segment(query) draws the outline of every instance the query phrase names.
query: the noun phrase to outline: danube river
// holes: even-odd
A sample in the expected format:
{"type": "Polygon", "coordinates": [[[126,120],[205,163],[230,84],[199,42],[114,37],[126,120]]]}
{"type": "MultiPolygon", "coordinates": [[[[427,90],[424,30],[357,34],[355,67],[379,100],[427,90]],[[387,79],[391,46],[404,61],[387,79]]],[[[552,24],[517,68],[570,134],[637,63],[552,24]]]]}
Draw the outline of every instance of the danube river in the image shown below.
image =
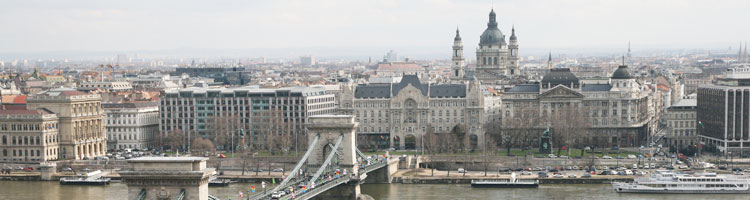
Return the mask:
{"type": "MultiPolygon", "coordinates": [[[[444,184],[366,184],[361,187],[362,193],[367,194],[378,200],[416,199],[443,200],[468,199],[474,200],[481,199],[621,199],[625,200],[640,199],[678,200],[691,199],[749,199],[746,194],[707,195],[655,194],[619,194],[614,192],[610,185],[601,184],[597,185],[544,185],[534,189],[510,189],[472,188],[468,185],[444,184]]],[[[122,183],[113,183],[107,186],[87,186],[61,185],[57,182],[13,181],[0,181],[0,199],[45,199],[53,200],[84,199],[127,199],[127,186],[122,183]]],[[[261,190],[259,184],[237,183],[226,187],[210,187],[208,192],[223,199],[239,199],[238,192],[249,190],[250,185],[254,185],[261,190]]]]}

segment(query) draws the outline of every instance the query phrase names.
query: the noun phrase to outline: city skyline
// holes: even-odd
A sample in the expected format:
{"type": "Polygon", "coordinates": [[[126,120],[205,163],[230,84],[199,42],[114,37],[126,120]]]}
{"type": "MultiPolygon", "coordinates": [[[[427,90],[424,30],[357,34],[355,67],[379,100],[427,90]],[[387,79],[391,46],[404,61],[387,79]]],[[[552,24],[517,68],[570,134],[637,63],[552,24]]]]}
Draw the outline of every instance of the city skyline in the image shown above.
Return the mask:
{"type": "Polygon", "coordinates": [[[431,47],[449,47],[456,27],[461,30],[467,49],[477,48],[478,36],[486,25],[487,13],[493,8],[497,11],[500,30],[509,36],[511,27],[515,26],[521,46],[527,49],[625,49],[628,40],[638,49],[676,49],[683,48],[734,49],[737,42],[747,40],[741,35],[750,31],[750,27],[738,25],[733,19],[748,18],[741,10],[750,3],[741,1],[710,2],[706,1],[568,1],[564,2],[550,1],[533,2],[515,1],[447,1],[368,1],[362,2],[334,1],[312,2],[300,1],[250,2],[230,1],[223,4],[179,3],[170,1],[142,4],[128,2],[110,3],[88,2],[14,2],[0,9],[2,18],[0,25],[7,28],[0,36],[0,52],[8,54],[29,54],[66,51],[72,52],[129,51],[216,51],[244,53],[249,49],[293,49],[302,54],[314,54],[320,49],[341,50],[363,48],[363,54],[399,47],[410,47],[419,49],[412,54],[433,54],[431,47]]]}

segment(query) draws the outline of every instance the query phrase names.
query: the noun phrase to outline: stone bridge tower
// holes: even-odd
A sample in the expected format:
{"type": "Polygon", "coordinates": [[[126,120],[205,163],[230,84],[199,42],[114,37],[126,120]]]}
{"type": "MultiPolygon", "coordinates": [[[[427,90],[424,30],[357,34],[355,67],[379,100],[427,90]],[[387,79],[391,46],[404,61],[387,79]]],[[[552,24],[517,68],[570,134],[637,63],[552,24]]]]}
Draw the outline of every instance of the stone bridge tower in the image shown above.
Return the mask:
{"type": "MultiPolygon", "coordinates": [[[[353,115],[318,115],[309,117],[306,125],[308,132],[308,141],[312,142],[316,136],[320,136],[319,141],[316,146],[307,146],[315,149],[308,159],[308,165],[313,166],[319,166],[323,164],[328,154],[331,150],[330,146],[334,146],[339,136],[343,135],[343,140],[336,150],[340,153],[333,159],[338,161],[330,165],[337,165],[340,170],[346,169],[347,173],[358,172],[359,168],[356,151],[356,135],[355,130],[358,125],[353,115]]],[[[355,199],[359,197],[360,193],[359,182],[351,182],[351,183],[339,186],[317,196],[313,199],[355,199]]]]}

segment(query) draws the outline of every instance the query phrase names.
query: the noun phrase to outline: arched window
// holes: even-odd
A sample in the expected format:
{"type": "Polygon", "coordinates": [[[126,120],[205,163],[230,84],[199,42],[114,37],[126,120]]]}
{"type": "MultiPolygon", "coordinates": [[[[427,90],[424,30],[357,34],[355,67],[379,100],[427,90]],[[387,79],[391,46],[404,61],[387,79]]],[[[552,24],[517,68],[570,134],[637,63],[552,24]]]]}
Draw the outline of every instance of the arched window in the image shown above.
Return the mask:
{"type": "Polygon", "coordinates": [[[36,145],[40,145],[40,137],[38,136],[36,136],[36,145]]]}
{"type": "Polygon", "coordinates": [[[7,138],[4,134],[2,137],[2,144],[5,144],[3,145],[7,144],[7,138]]]}
{"type": "Polygon", "coordinates": [[[494,57],[494,65],[497,65],[498,63],[497,57],[494,57]]]}
{"type": "Polygon", "coordinates": [[[483,65],[486,65],[487,63],[487,57],[483,57],[483,65]]]}

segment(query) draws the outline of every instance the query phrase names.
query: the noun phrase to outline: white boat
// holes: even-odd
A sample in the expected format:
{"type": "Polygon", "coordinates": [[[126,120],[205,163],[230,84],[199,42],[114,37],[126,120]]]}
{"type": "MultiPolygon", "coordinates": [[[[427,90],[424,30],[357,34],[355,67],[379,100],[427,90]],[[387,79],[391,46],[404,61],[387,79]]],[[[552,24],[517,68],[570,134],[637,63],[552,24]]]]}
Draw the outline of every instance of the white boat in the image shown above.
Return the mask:
{"type": "Polygon", "coordinates": [[[539,184],[539,181],[535,179],[520,179],[516,178],[516,174],[512,173],[509,179],[493,179],[471,180],[471,187],[481,187],[502,188],[537,188],[539,184]]]}
{"type": "Polygon", "coordinates": [[[700,175],[676,174],[667,170],[659,170],[650,177],[640,177],[635,179],[633,183],[613,182],[612,185],[615,191],[619,193],[669,193],[692,194],[720,194],[743,193],[750,193],[750,179],[737,177],[728,177],[716,175],[715,173],[708,173],[700,175]]]}

